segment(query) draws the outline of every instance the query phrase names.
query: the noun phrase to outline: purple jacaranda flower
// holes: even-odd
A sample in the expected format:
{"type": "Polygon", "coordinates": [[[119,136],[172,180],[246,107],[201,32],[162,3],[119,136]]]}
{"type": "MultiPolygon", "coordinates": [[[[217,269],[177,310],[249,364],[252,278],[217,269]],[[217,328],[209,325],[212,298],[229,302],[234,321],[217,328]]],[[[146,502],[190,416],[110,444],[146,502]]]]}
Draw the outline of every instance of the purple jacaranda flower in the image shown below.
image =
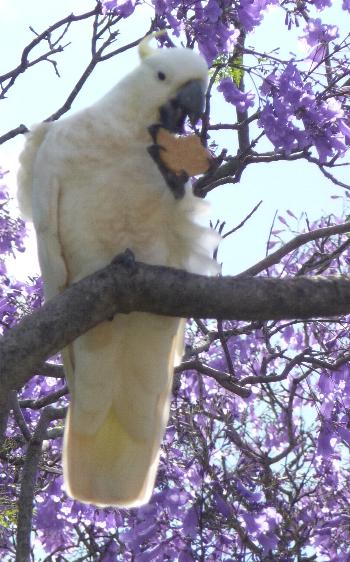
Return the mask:
{"type": "Polygon", "coordinates": [[[346,10],[350,12],[350,0],[343,0],[342,7],[343,10],[346,10]]]}
{"type": "Polygon", "coordinates": [[[247,32],[251,31],[260,24],[263,18],[263,12],[269,4],[275,4],[278,2],[275,0],[240,0],[239,7],[238,5],[237,12],[238,18],[240,23],[244,28],[247,32]]]}
{"type": "Polygon", "coordinates": [[[277,544],[278,544],[278,540],[277,536],[273,533],[271,532],[267,532],[269,533],[262,533],[258,534],[257,538],[260,544],[262,545],[263,549],[263,554],[267,555],[269,552],[276,548],[277,544]]]}
{"type": "Polygon", "coordinates": [[[214,492],[214,499],[216,510],[226,518],[228,518],[233,515],[233,510],[231,505],[227,502],[219,492],[214,492]]]}
{"type": "MultiPolygon", "coordinates": [[[[176,0],[169,2],[162,0],[151,0],[155,10],[156,17],[155,21],[160,28],[170,26],[175,36],[179,36],[181,31],[186,30],[186,33],[192,36],[195,40],[201,53],[206,59],[209,65],[221,54],[226,53],[231,53],[236,43],[240,32],[236,25],[236,20],[233,16],[231,3],[226,0],[219,2],[216,0],[209,0],[206,4],[199,2],[190,2],[186,1],[180,2],[176,0]]],[[[115,11],[117,8],[113,1],[112,6],[115,11]]],[[[118,9],[122,6],[118,4],[118,9]]]]}
{"type": "Polygon", "coordinates": [[[7,187],[4,185],[0,185],[0,199],[1,203],[0,208],[0,254],[3,255],[9,254],[13,256],[15,251],[24,252],[24,239],[26,236],[26,227],[24,222],[22,219],[14,217],[9,213],[8,206],[10,199],[7,187]]]}
{"type": "Polygon", "coordinates": [[[339,30],[337,25],[323,24],[320,19],[310,19],[304,29],[305,35],[301,37],[301,41],[308,47],[312,48],[308,56],[309,59],[316,63],[323,61],[327,53],[327,46],[329,42],[335,39],[339,36],[339,30]]]}
{"type": "Polygon", "coordinates": [[[210,21],[208,17],[203,17],[203,19],[195,20],[192,23],[192,27],[196,41],[197,41],[199,50],[204,57],[209,65],[221,54],[231,52],[236,44],[240,33],[239,30],[234,27],[222,22],[220,18],[215,22],[210,21]]]}
{"type": "Polygon", "coordinates": [[[218,91],[222,92],[226,101],[236,106],[240,111],[244,111],[250,107],[252,107],[254,104],[255,95],[251,92],[242,92],[234,83],[231,78],[223,78],[218,87],[218,91]]]}
{"type": "Polygon", "coordinates": [[[319,376],[318,386],[320,390],[323,395],[326,395],[333,390],[334,386],[334,384],[331,378],[327,372],[325,373],[321,373],[320,378],[319,376]]]}
{"type": "Polygon", "coordinates": [[[156,14],[162,16],[166,13],[167,9],[167,4],[165,0],[153,0],[153,4],[156,14]]]}
{"type": "Polygon", "coordinates": [[[327,43],[335,39],[339,36],[339,31],[338,26],[334,25],[327,24],[323,24],[320,19],[309,19],[307,24],[304,29],[305,35],[303,38],[310,47],[313,47],[321,43],[327,43]]]}
{"type": "Polygon", "coordinates": [[[265,78],[262,83],[260,87],[260,91],[262,95],[267,96],[271,94],[274,90],[274,88],[278,85],[279,81],[276,70],[275,70],[267,76],[265,78]]]}
{"type": "Polygon", "coordinates": [[[289,62],[279,77],[276,73],[272,75],[270,83],[263,84],[263,91],[272,99],[272,103],[267,103],[261,112],[259,123],[265,130],[267,136],[276,148],[289,152],[294,149],[302,149],[308,146],[314,146],[318,152],[320,161],[324,162],[336,152],[343,154],[347,149],[346,139],[344,135],[344,111],[339,100],[333,98],[321,99],[313,92],[311,84],[303,79],[294,62],[289,62]]]}
{"type": "Polygon", "coordinates": [[[101,562],[115,562],[116,559],[118,554],[120,554],[120,546],[117,545],[116,541],[112,540],[108,545],[106,550],[103,553],[101,558],[101,562]]]}
{"type": "Polygon", "coordinates": [[[259,502],[263,499],[263,495],[260,491],[254,492],[247,488],[241,481],[237,479],[236,482],[236,488],[239,493],[243,498],[251,503],[255,503],[259,502]]]}
{"type": "Polygon", "coordinates": [[[339,125],[339,129],[344,135],[348,140],[347,141],[348,144],[350,141],[350,125],[343,119],[339,119],[338,123],[339,125]]]}
{"type": "Polygon", "coordinates": [[[322,456],[326,458],[332,455],[334,451],[334,445],[329,441],[334,437],[334,433],[329,423],[323,423],[321,427],[318,439],[317,454],[322,456]]]}
{"type": "Polygon", "coordinates": [[[258,123],[264,130],[268,138],[272,142],[276,149],[285,150],[287,153],[298,147],[298,136],[299,132],[298,130],[289,119],[289,115],[278,114],[271,103],[267,103],[261,111],[260,117],[258,123]]]}
{"type": "Polygon", "coordinates": [[[257,516],[254,514],[247,512],[243,511],[242,513],[241,511],[241,516],[245,522],[246,528],[249,533],[253,533],[255,534],[260,528],[259,524],[257,520],[257,516]]]}
{"type": "Polygon", "coordinates": [[[349,447],[350,447],[350,430],[345,427],[339,427],[338,429],[338,433],[341,439],[346,442],[349,447]]]}
{"type": "Polygon", "coordinates": [[[192,538],[196,537],[198,526],[198,517],[197,510],[195,506],[191,506],[187,512],[183,521],[183,530],[186,535],[192,538]]]}
{"type": "Polygon", "coordinates": [[[334,401],[335,398],[334,393],[330,392],[324,396],[320,412],[325,420],[327,420],[331,419],[332,413],[333,413],[334,401]]]}
{"type": "Polygon", "coordinates": [[[322,10],[327,7],[331,7],[332,3],[332,0],[313,0],[313,2],[315,6],[318,10],[322,10]]]}
{"type": "Polygon", "coordinates": [[[35,522],[39,527],[43,533],[41,539],[42,544],[49,550],[53,550],[59,545],[64,543],[64,536],[65,528],[67,523],[63,518],[59,518],[58,515],[57,504],[47,495],[44,502],[36,504],[35,517],[35,522]]]}
{"type": "Polygon", "coordinates": [[[102,2],[102,4],[104,13],[110,12],[112,11],[117,14],[124,18],[128,17],[134,12],[136,5],[136,0],[125,0],[123,3],[118,0],[106,0],[102,2]]]}
{"type": "Polygon", "coordinates": [[[205,8],[204,9],[204,13],[210,22],[214,23],[218,21],[222,14],[222,9],[217,1],[218,0],[209,0],[205,8]]]}
{"type": "Polygon", "coordinates": [[[104,0],[102,3],[104,13],[111,11],[112,11],[117,8],[118,4],[118,0],[104,0]]]}
{"type": "Polygon", "coordinates": [[[180,552],[178,559],[178,562],[194,562],[194,559],[190,551],[186,549],[186,550],[180,552]]]}

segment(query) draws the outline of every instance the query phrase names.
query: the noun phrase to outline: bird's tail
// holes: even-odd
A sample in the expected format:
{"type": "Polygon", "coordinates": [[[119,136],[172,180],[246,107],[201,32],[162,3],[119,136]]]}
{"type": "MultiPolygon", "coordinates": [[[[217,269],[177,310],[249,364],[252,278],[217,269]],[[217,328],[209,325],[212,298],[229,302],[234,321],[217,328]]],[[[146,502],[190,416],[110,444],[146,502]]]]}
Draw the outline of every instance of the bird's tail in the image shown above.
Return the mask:
{"type": "Polygon", "coordinates": [[[66,425],[64,451],[64,471],[67,492],[76,499],[97,505],[113,505],[121,507],[133,507],[146,503],[151,496],[158,466],[160,444],[168,418],[174,364],[182,357],[184,322],[177,319],[142,313],[132,313],[128,315],[118,315],[113,321],[103,323],[75,341],[70,350],[71,361],[74,369],[74,378],[69,381],[72,395],[72,400],[66,425]]]}

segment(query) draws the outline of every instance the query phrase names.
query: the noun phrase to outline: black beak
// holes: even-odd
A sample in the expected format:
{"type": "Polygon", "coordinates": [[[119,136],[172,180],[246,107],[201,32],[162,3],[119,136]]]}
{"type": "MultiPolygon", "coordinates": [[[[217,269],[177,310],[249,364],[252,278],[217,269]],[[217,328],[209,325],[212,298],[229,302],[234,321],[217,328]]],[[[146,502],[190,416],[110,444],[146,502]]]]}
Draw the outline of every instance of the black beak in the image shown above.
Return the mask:
{"type": "Polygon", "coordinates": [[[205,93],[202,80],[192,80],[188,82],[177,91],[175,97],[169,100],[170,101],[160,108],[160,119],[162,126],[173,132],[179,133],[183,132],[183,128],[186,117],[188,116],[193,126],[196,123],[204,111],[205,101],[205,93]]]}

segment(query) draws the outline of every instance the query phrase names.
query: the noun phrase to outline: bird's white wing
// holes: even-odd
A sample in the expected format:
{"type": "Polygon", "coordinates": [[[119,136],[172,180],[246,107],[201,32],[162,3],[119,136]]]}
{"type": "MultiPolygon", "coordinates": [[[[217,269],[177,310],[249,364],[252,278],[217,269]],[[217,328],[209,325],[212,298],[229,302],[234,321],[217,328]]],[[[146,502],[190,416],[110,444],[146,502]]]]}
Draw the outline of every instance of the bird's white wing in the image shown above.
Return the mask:
{"type": "Polygon", "coordinates": [[[20,167],[18,175],[18,199],[20,208],[24,217],[32,218],[36,230],[38,255],[42,273],[46,299],[51,298],[63,290],[67,285],[67,270],[60,241],[59,222],[59,209],[60,187],[59,179],[47,160],[50,152],[55,150],[54,143],[50,142],[50,126],[47,122],[33,128],[28,136],[25,148],[20,157],[20,167]]]}

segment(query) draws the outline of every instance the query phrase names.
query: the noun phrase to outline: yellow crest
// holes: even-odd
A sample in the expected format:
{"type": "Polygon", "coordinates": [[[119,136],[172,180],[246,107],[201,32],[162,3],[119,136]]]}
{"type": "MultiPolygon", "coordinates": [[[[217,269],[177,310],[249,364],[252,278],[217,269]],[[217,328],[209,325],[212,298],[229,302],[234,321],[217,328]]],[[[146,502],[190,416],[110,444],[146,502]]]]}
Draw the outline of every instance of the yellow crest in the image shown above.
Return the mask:
{"type": "Polygon", "coordinates": [[[160,31],[153,32],[145,36],[140,42],[138,46],[139,54],[140,58],[143,59],[153,54],[158,50],[153,48],[150,45],[151,40],[156,37],[166,34],[166,30],[158,30],[160,31]]]}

